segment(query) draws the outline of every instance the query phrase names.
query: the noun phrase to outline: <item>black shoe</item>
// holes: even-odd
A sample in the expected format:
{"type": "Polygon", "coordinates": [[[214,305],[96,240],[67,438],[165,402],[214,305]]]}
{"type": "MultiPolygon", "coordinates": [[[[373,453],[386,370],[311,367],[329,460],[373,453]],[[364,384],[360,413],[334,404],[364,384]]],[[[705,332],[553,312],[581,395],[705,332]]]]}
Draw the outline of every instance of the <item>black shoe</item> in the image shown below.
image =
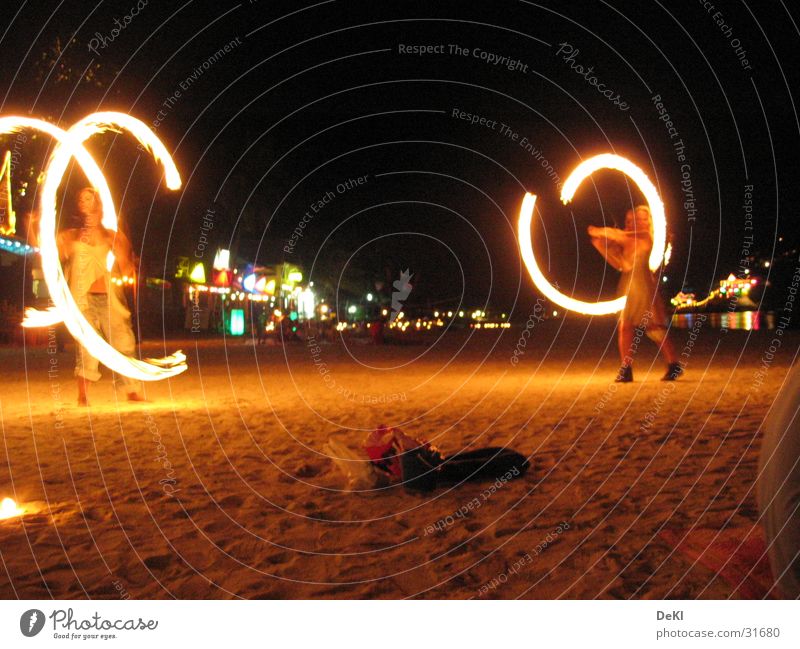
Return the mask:
{"type": "Polygon", "coordinates": [[[668,367],[667,371],[661,380],[664,381],[674,381],[678,379],[683,373],[683,369],[679,363],[671,363],[668,367]]]}
{"type": "Polygon", "coordinates": [[[629,365],[623,365],[620,369],[615,379],[615,383],[620,383],[633,382],[633,376],[632,367],[629,365]]]}

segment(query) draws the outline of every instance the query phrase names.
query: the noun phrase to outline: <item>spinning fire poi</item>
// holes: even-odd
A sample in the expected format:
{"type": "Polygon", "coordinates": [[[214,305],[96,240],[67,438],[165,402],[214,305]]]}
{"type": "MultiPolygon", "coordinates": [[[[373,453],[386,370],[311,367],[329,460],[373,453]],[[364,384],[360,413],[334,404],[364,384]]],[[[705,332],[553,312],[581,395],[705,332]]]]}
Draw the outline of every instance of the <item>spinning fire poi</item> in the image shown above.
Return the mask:
{"type": "Polygon", "coordinates": [[[526,192],[521,208],[518,224],[518,236],[523,260],[537,288],[548,298],[566,309],[589,315],[605,315],[619,312],[618,341],[622,366],[615,380],[619,382],[631,382],[633,378],[632,366],[634,349],[633,342],[635,329],[642,328],[652,340],[658,344],[669,368],[661,380],[676,380],[682,371],[667,335],[667,319],[654,274],[664,261],[666,252],[666,220],[664,206],[654,185],[641,169],[625,158],[612,154],[601,154],[585,160],[569,175],[562,189],[561,199],[564,204],[570,203],[582,181],[599,169],[610,169],[622,172],[636,184],[647,200],[649,206],[639,206],[627,213],[625,229],[588,227],[593,245],[599,250],[609,264],[622,273],[619,284],[620,297],[610,301],[586,302],[561,294],[545,277],[538,265],[533,252],[530,231],[536,196],[526,192]]]}
{"type": "Polygon", "coordinates": [[[125,238],[118,234],[117,216],[110,190],[102,172],[82,143],[92,135],[109,131],[128,131],[164,166],[166,187],[174,190],[181,186],[180,176],[171,157],[163,144],[144,123],[124,113],[100,112],[87,116],[65,131],[45,121],[26,117],[0,117],[0,133],[11,133],[26,129],[38,130],[55,138],[57,145],[45,168],[40,208],[39,241],[43,274],[54,306],[44,312],[28,308],[23,326],[30,327],[50,326],[62,321],[87,355],[80,358],[76,370],[80,386],[86,387],[82,380],[100,377],[91,372],[92,358],[128,379],[129,397],[139,397],[138,389],[130,390],[137,381],[156,381],[174,376],[186,370],[185,356],[180,352],[166,358],[141,360],[133,357],[133,346],[124,342],[121,349],[115,349],[100,333],[112,338],[111,329],[98,324],[98,304],[101,298],[89,298],[91,294],[105,293],[106,305],[102,319],[119,331],[123,330],[125,307],[114,295],[110,280],[115,264],[130,267],[131,261],[125,238]],[[74,157],[93,187],[81,193],[81,214],[87,237],[72,235],[61,236],[61,250],[56,237],[56,196],[69,162],[74,157]],[[73,296],[74,281],[67,281],[60,262],[62,257],[70,260],[70,280],[79,274],[73,265],[76,261],[90,269],[90,281],[73,296]],[[85,247],[79,261],[76,256],[76,249],[85,247]],[[114,254],[121,254],[125,258],[117,260],[114,254]],[[89,306],[90,299],[96,303],[93,308],[89,306]],[[88,364],[90,377],[85,370],[88,364]]]}

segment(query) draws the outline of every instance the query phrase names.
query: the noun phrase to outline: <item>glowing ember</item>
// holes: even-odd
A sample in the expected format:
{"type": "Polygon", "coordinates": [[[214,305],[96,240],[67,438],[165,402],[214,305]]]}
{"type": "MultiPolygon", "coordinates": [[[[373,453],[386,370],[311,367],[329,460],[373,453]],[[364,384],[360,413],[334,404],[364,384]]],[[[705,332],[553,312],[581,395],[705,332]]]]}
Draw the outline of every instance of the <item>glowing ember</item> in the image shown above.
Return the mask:
{"type": "Polygon", "coordinates": [[[25,510],[18,507],[13,499],[9,498],[4,498],[0,504],[0,519],[6,519],[22,515],[25,510]]]}
{"type": "Polygon", "coordinates": [[[124,113],[102,112],[87,116],[66,131],[41,120],[23,117],[0,117],[0,133],[11,133],[27,128],[41,131],[56,139],[57,145],[45,169],[41,203],[40,242],[43,274],[55,307],[44,313],[28,309],[24,326],[46,326],[62,320],[78,343],[82,345],[98,360],[115,372],[141,381],[155,381],[174,376],[186,370],[185,357],[179,352],[156,363],[142,361],[119,353],[104,340],[86,320],[75,302],[67,284],[60,264],[56,240],[56,214],[57,192],[70,161],[74,157],[93,186],[98,190],[103,208],[103,224],[108,230],[117,231],[117,216],[110,190],[104,176],[94,160],[83,146],[83,142],[94,134],[112,131],[128,130],[164,167],[167,187],[171,189],[180,188],[181,180],[173,161],[163,144],[144,123],[124,113]]]}
{"type": "MultiPolygon", "coordinates": [[[[643,171],[627,159],[611,154],[601,154],[582,162],[568,177],[562,189],[561,200],[565,204],[571,201],[581,183],[594,172],[603,169],[611,169],[619,171],[630,177],[643,193],[649,206],[653,222],[653,247],[649,261],[650,268],[654,271],[658,269],[664,258],[666,243],[666,219],[663,204],[655,187],[643,171]]],[[[589,315],[604,315],[618,312],[623,309],[627,298],[623,296],[611,301],[586,302],[566,296],[556,289],[545,277],[538,265],[533,252],[530,232],[536,196],[527,192],[521,207],[518,225],[518,236],[523,260],[536,286],[548,299],[567,309],[589,315]]]]}

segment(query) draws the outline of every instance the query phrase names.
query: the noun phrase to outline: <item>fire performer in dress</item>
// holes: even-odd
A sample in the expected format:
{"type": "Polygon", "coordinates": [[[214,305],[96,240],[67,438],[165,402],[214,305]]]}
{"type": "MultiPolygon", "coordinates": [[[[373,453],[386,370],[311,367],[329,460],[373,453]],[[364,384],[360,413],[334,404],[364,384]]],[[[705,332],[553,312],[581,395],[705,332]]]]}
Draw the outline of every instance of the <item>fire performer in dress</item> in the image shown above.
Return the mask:
{"type": "Polygon", "coordinates": [[[673,381],[677,379],[683,371],[668,337],[667,318],[662,300],[659,294],[656,276],[649,268],[648,262],[653,246],[652,218],[648,206],[638,206],[626,214],[625,229],[589,226],[588,232],[596,249],[601,253],[610,265],[622,273],[619,283],[619,294],[627,296],[624,308],[621,312],[618,327],[618,343],[621,360],[621,366],[615,382],[633,382],[632,362],[635,351],[634,340],[636,330],[644,330],[649,338],[658,344],[669,368],[661,380],[673,381]]]}
{"type": "MultiPolygon", "coordinates": [[[[130,243],[123,233],[110,231],[102,226],[102,206],[98,193],[94,188],[89,187],[81,190],[78,196],[78,211],[81,222],[80,227],[65,230],[58,235],[58,250],[70,290],[78,307],[91,326],[122,354],[133,355],[136,343],[131,324],[130,314],[121,287],[112,282],[112,273],[108,266],[109,253],[114,255],[116,267],[125,275],[133,277],[136,270],[130,243]]],[[[100,380],[99,363],[82,345],[77,344],[75,373],[78,387],[78,405],[88,406],[88,384],[100,380]]],[[[119,376],[129,401],[143,401],[141,382],[123,376],[119,376]]]]}

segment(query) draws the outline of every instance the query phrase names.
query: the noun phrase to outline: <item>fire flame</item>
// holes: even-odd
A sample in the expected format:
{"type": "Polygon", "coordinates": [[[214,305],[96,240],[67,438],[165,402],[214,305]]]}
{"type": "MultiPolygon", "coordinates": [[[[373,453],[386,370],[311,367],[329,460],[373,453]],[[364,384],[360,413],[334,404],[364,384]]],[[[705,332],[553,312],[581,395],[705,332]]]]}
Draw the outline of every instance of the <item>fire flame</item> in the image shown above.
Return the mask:
{"type": "MultiPolygon", "coordinates": [[[[653,223],[653,247],[648,264],[652,271],[657,270],[664,259],[666,244],[666,217],[663,203],[655,187],[643,171],[627,159],[613,154],[600,154],[584,161],[575,168],[565,182],[562,189],[561,200],[565,205],[570,202],[582,182],[593,173],[601,169],[612,169],[622,172],[630,178],[642,192],[649,206],[653,223]]],[[[564,295],[548,281],[537,264],[532,247],[530,230],[536,198],[534,194],[526,193],[522,203],[518,225],[518,237],[523,260],[537,288],[551,301],[569,310],[588,315],[604,315],[619,312],[624,308],[627,297],[623,296],[610,301],[587,302],[564,295]]]]}
{"type": "Polygon", "coordinates": [[[77,342],[85,347],[91,355],[115,372],[137,380],[156,381],[174,376],[186,370],[185,356],[178,353],[154,363],[122,355],[104,340],[86,320],[76,304],[67,284],[59,259],[56,238],[56,195],[70,161],[74,157],[92,185],[98,190],[103,208],[103,226],[110,230],[117,231],[117,215],[109,187],[102,172],[82,143],[91,136],[109,131],[129,131],[164,168],[167,188],[175,190],[181,186],[181,179],[174,162],[163,144],[146,124],[127,114],[114,112],[98,112],[84,118],[65,131],[43,120],[18,116],[0,117],[0,133],[14,133],[26,128],[44,132],[55,139],[57,144],[44,172],[44,183],[41,196],[40,247],[43,274],[54,304],[52,308],[44,312],[28,309],[23,327],[49,326],[62,320],[77,342]]]}
{"type": "Polygon", "coordinates": [[[25,512],[24,508],[19,508],[13,499],[9,498],[4,498],[0,504],[0,519],[7,519],[21,515],[25,512]]]}

